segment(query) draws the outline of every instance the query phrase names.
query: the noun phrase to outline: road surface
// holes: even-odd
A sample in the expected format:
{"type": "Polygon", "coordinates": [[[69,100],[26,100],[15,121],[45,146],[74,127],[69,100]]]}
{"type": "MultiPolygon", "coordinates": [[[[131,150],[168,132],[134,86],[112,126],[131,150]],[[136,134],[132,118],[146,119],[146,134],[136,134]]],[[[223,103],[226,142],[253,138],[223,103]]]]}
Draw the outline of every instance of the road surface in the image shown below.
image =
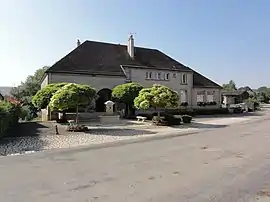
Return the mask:
{"type": "Polygon", "coordinates": [[[101,149],[74,149],[67,151],[57,150],[53,152],[43,152],[21,156],[0,157],[0,201],[11,202],[93,202],[165,202],[184,202],[188,201],[197,202],[237,202],[270,201],[270,175],[270,115],[266,115],[251,123],[239,124],[228,127],[223,127],[185,136],[145,142],[101,149]]]}

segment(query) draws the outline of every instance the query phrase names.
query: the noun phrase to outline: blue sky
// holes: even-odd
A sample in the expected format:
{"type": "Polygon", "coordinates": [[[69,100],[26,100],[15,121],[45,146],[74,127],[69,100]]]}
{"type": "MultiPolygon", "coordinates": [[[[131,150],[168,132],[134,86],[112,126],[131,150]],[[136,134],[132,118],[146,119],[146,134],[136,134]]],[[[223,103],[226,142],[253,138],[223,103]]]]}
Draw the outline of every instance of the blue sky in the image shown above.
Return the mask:
{"type": "Polygon", "coordinates": [[[76,47],[76,41],[78,37],[82,42],[86,40],[94,40],[117,43],[126,44],[130,32],[136,33],[135,38],[135,45],[159,49],[178,60],[221,84],[233,78],[238,86],[250,85],[252,87],[258,87],[262,85],[269,85],[270,65],[270,28],[269,24],[270,14],[270,1],[266,0],[184,0],[139,0],[133,1],[119,0],[0,0],[0,67],[1,73],[0,86],[14,85],[18,84],[37,69],[46,65],[51,65],[76,47]]]}

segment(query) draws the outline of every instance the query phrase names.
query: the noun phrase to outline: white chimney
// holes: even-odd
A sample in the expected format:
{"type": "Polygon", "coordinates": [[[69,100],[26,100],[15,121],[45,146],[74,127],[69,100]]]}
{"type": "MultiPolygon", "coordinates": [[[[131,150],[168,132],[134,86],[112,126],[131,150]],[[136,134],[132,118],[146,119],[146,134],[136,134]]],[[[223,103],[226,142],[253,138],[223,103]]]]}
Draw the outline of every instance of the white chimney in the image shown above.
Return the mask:
{"type": "Polygon", "coordinates": [[[77,41],[77,47],[81,45],[81,43],[79,39],[77,41]]]}
{"type": "Polygon", "coordinates": [[[134,58],[134,39],[132,34],[131,34],[128,40],[127,49],[128,53],[133,60],[134,58]]]}

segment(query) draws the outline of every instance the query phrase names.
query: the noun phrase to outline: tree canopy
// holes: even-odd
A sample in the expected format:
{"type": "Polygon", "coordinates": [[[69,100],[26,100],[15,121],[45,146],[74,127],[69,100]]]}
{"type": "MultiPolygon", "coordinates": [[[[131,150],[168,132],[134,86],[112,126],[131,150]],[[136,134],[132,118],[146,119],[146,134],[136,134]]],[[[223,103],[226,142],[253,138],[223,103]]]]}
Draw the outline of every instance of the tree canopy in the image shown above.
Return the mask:
{"type": "Polygon", "coordinates": [[[232,80],[230,80],[228,84],[223,84],[223,90],[226,91],[230,92],[238,90],[237,89],[235,82],[232,80]]]}
{"type": "Polygon", "coordinates": [[[83,85],[71,83],[64,86],[54,93],[54,94],[51,98],[49,105],[52,109],[61,111],[64,110],[71,108],[75,108],[79,106],[86,106],[91,103],[91,102],[96,96],[96,90],[87,85],[83,85]]]}
{"type": "Polygon", "coordinates": [[[25,81],[21,82],[21,84],[16,87],[12,88],[10,93],[12,97],[21,102],[28,110],[28,115],[29,119],[31,119],[37,116],[37,109],[32,103],[32,97],[39,91],[41,87],[40,83],[43,75],[48,68],[49,67],[45,66],[35,71],[37,72],[35,72],[33,75],[28,76],[25,81]]]}
{"type": "Polygon", "coordinates": [[[134,101],[134,100],[139,94],[140,90],[144,89],[143,88],[140,84],[132,82],[133,83],[128,83],[119,85],[114,88],[113,87],[112,93],[112,97],[115,99],[119,100],[119,101],[129,105],[133,105],[134,101]]]}
{"type": "Polygon", "coordinates": [[[22,101],[28,101],[27,97],[33,98],[32,97],[40,90],[41,86],[40,83],[43,75],[48,68],[49,67],[45,66],[35,71],[34,75],[32,75],[28,76],[24,82],[20,82],[22,83],[16,87],[12,88],[11,92],[10,94],[15,98],[22,101]]]}
{"type": "Polygon", "coordinates": [[[50,100],[54,93],[56,93],[59,89],[68,84],[69,83],[53,83],[55,84],[50,84],[39,90],[34,96],[32,100],[33,105],[37,108],[39,109],[43,109],[47,107],[49,104],[50,100]]]}
{"type": "Polygon", "coordinates": [[[179,100],[179,96],[176,92],[169,88],[165,86],[157,84],[155,84],[150,88],[146,88],[141,90],[139,93],[138,97],[135,98],[134,103],[134,104],[137,109],[141,109],[146,110],[150,108],[150,107],[159,108],[170,108],[177,107],[178,105],[179,100]]]}
{"type": "Polygon", "coordinates": [[[59,110],[61,111],[66,110],[70,108],[76,108],[76,123],[78,123],[78,107],[81,106],[86,106],[90,104],[92,100],[96,98],[96,90],[87,85],[83,85],[71,83],[66,85],[61,88],[56,92],[55,92],[50,101],[49,106],[54,110],[59,110]]]}

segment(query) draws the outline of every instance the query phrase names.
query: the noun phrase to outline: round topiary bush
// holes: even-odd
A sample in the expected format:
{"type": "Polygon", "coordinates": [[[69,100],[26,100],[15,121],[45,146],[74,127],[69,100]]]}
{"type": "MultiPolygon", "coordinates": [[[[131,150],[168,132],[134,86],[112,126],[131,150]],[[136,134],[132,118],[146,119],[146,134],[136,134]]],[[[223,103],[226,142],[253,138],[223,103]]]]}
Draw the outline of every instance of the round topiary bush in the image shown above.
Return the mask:
{"type": "Polygon", "coordinates": [[[183,123],[191,123],[192,117],[192,116],[187,115],[183,115],[182,118],[183,123]]]}

